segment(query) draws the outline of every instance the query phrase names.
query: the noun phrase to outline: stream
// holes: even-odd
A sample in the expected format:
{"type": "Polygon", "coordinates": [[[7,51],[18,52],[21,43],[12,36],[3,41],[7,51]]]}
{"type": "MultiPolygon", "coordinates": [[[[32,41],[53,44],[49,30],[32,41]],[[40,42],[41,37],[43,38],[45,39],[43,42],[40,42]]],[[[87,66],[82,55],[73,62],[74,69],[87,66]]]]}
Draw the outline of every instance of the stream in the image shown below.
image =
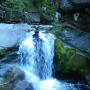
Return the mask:
{"type": "Polygon", "coordinates": [[[42,31],[40,31],[37,33],[33,32],[35,31],[31,31],[27,33],[26,32],[26,36],[20,44],[19,46],[18,55],[17,61],[12,63],[7,64],[3,63],[0,63],[0,90],[89,90],[89,89],[85,87],[88,87],[83,85],[83,87],[80,83],[76,84],[70,83],[64,81],[58,80],[54,77],[53,76],[53,68],[54,68],[53,64],[54,50],[54,46],[56,37],[53,35],[49,33],[46,33],[42,31]]]}
{"type": "Polygon", "coordinates": [[[76,90],[74,86],[70,84],[67,84],[63,82],[60,82],[52,76],[53,61],[54,51],[54,45],[55,37],[51,34],[47,34],[39,32],[39,33],[38,37],[33,36],[34,34],[32,31],[31,34],[30,32],[28,36],[27,34],[27,37],[22,43],[20,46],[20,51],[19,49],[20,57],[20,67],[25,73],[25,77],[28,82],[32,83],[34,90],[73,90],[71,89],[76,90]]]}

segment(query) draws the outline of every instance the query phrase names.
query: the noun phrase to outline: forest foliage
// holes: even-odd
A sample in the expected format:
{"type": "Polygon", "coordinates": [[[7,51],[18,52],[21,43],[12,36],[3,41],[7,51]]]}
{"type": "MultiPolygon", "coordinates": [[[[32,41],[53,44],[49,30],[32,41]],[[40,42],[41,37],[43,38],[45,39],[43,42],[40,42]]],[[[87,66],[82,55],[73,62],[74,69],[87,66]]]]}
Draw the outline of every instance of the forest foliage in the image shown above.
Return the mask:
{"type": "Polygon", "coordinates": [[[5,9],[3,10],[12,11],[10,10],[14,11],[12,10],[17,11],[23,11],[21,10],[25,9],[31,8],[32,5],[36,7],[42,7],[43,6],[48,7],[48,4],[49,6],[51,1],[49,0],[8,0],[4,1],[4,2],[0,4],[0,8],[5,9]]]}

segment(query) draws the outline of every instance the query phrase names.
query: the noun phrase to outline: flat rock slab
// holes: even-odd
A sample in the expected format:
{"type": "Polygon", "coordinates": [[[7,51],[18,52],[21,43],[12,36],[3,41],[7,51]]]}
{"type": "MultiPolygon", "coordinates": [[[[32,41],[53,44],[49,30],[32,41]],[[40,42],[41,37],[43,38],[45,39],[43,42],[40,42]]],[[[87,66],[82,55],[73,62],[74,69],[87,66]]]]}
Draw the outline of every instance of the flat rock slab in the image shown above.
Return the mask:
{"type": "Polygon", "coordinates": [[[34,31],[36,30],[36,26],[37,28],[38,26],[40,31],[44,30],[42,31],[47,30],[53,27],[52,25],[29,25],[25,23],[12,24],[8,24],[2,23],[0,25],[0,49],[4,49],[7,48],[12,47],[21,42],[25,37],[27,32],[34,31]]]}
{"type": "Polygon", "coordinates": [[[27,30],[31,28],[31,26],[27,24],[19,23],[21,24],[7,24],[1,23],[0,26],[0,49],[11,47],[17,44],[24,39],[24,38],[26,34],[27,30]]]}
{"type": "Polygon", "coordinates": [[[87,53],[87,56],[90,56],[90,33],[86,33],[86,34],[76,32],[68,31],[64,31],[60,37],[61,40],[64,40],[62,41],[69,45],[72,45],[70,46],[80,50],[85,53],[87,53]]]}

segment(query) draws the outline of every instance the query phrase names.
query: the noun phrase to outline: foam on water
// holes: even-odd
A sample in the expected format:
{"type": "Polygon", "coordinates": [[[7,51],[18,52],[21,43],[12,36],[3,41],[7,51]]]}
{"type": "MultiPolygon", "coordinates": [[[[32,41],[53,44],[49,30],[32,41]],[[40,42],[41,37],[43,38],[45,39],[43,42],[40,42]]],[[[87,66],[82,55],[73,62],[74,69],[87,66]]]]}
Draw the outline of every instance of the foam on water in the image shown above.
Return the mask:
{"type": "Polygon", "coordinates": [[[26,75],[25,79],[29,82],[33,84],[34,90],[76,90],[73,85],[62,82],[60,82],[54,78],[52,76],[53,61],[54,53],[54,47],[55,37],[51,34],[47,34],[40,32],[39,33],[39,37],[37,38],[33,36],[34,34],[33,30],[32,32],[28,33],[26,38],[21,44],[19,50],[20,55],[19,60],[20,67],[25,73],[25,77],[26,75]]]}

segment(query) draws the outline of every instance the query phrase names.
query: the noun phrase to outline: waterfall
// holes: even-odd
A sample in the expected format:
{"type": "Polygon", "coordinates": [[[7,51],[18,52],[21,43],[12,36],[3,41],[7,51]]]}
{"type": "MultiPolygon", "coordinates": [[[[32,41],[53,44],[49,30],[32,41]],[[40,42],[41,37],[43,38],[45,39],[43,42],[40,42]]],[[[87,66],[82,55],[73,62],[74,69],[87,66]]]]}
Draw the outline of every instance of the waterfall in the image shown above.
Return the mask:
{"type": "Polygon", "coordinates": [[[34,33],[33,31],[29,33],[28,33],[25,39],[20,45],[19,52],[20,54],[19,59],[20,57],[19,62],[19,66],[25,73],[25,79],[30,83],[33,85],[34,90],[76,90],[77,89],[72,89],[73,86],[72,84],[72,87],[68,87],[68,84],[66,83],[59,82],[59,81],[52,77],[53,60],[54,54],[54,47],[55,37],[51,34],[48,33],[48,34],[40,32],[39,33],[38,37],[34,37],[34,33]]]}

